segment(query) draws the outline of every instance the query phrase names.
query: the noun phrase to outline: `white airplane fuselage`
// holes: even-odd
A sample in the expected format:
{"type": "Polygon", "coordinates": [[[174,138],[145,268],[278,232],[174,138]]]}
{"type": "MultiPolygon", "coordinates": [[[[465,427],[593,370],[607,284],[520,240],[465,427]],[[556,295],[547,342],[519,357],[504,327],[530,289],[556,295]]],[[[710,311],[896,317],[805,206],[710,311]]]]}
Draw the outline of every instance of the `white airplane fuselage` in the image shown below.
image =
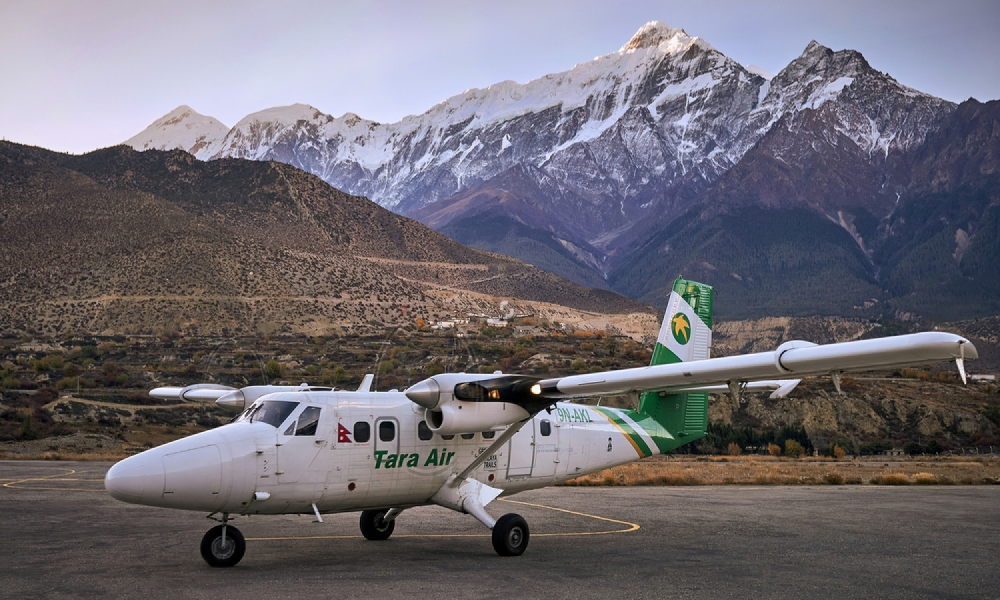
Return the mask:
{"type": "MultiPolygon", "coordinates": [[[[271,394],[260,400],[296,402],[297,406],[276,427],[265,422],[238,421],[146,451],[116,464],[106,480],[112,496],[128,502],[170,508],[238,514],[312,513],[315,509],[324,514],[375,508],[402,508],[429,504],[451,475],[459,473],[501,436],[502,431],[442,436],[422,426],[425,411],[400,392],[303,391],[271,394]],[[320,411],[314,433],[295,435],[295,423],[311,406],[320,411]]],[[[503,491],[504,495],[542,487],[634,460],[642,456],[621,429],[597,408],[560,402],[550,411],[541,411],[467,477],[503,491]]]]}

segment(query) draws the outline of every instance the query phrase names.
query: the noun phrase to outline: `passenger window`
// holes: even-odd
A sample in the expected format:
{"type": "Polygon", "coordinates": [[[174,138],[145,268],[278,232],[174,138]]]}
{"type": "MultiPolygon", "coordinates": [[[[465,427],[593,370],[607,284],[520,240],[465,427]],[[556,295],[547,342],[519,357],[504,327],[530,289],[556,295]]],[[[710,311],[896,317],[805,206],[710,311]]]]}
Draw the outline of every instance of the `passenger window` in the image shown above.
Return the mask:
{"type": "Polygon", "coordinates": [[[494,431],[484,431],[481,436],[485,439],[493,439],[495,436],[496,432],[494,431]]]}
{"type": "Polygon", "coordinates": [[[354,424],[354,439],[355,443],[364,443],[370,441],[370,424],[365,421],[359,421],[354,424]]]}
{"type": "Polygon", "coordinates": [[[428,426],[425,421],[420,421],[417,428],[418,438],[423,441],[427,441],[432,439],[433,433],[428,426]]]}
{"type": "Polygon", "coordinates": [[[300,414],[298,421],[298,426],[295,432],[295,436],[312,436],[316,435],[321,409],[320,407],[308,407],[300,414]]]}
{"type": "Polygon", "coordinates": [[[379,424],[379,439],[383,442],[389,442],[394,440],[395,436],[395,423],[392,421],[381,421],[379,424]]]}
{"type": "Polygon", "coordinates": [[[451,435],[441,435],[441,438],[444,440],[449,441],[453,439],[454,439],[455,436],[453,434],[451,435]]]}
{"type": "Polygon", "coordinates": [[[468,433],[464,434],[461,434],[461,438],[467,440],[473,439],[473,438],[475,434],[473,433],[468,433]]]}
{"type": "Polygon", "coordinates": [[[542,420],[539,425],[539,431],[542,436],[550,436],[551,432],[551,424],[549,420],[542,420]]]}

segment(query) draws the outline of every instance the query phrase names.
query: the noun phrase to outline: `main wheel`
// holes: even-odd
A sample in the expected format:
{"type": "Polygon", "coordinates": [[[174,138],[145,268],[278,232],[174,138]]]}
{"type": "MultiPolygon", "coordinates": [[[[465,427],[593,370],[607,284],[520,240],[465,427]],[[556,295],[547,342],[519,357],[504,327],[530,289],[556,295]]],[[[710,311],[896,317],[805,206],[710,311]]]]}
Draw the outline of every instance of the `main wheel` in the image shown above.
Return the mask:
{"type": "Polygon", "coordinates": [[[205,561],[212,567],[233,567],[243,558],[246,548],[246,544],[243,535],[235,526],[225,526],[225,539],[223,543],[223,525],[218,525],[209,530],[202,539],[201,546],[201,554],[205,561]]]}
{"type": "Polygon", "coordinates": [[[526,521],[519,514],[509,513],[498,519],[492,530],[492,543],[495,550],[500,556],[520,556],[525,550],[529,540],[529,529],[526,521]]]}
{"type": "Polygon", "coordinates": [[[383,520],[388,510],[366,510],[361,513],[360,522],[360,529],[365,539],[379,541],[388,539],[394,530],[395,520],[389,521],[383,520]]]}

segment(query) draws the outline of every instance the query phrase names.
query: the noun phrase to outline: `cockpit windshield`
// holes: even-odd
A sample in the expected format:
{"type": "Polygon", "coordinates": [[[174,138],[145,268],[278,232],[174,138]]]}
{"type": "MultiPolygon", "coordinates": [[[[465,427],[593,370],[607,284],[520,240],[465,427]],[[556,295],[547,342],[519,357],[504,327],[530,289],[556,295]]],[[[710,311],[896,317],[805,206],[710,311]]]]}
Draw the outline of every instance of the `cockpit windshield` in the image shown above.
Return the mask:
{"type": "Polygon", "coordinates": [[[257,422],[263,422],[277,428],[296,408],[300,402],[289,401],[267,400],[252,406],[243,413],[236,421],[257,422]]]}

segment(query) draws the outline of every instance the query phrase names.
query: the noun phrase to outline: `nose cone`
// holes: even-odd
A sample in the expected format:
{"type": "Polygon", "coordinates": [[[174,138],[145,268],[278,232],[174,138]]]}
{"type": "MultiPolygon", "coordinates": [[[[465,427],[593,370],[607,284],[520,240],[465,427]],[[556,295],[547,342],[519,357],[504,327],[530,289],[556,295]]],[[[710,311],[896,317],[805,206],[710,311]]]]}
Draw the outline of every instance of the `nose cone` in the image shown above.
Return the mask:
{"type": "Polygon", "coordinates": [[[114,464],[105,476],[105,487],[112,497],[124,502],[139,504],[151,504],[160,498],[163,492],[164,480],[164,472],[163,463],[159,455],[153,456],[147,452],[126,459],[114,464]]]}
{"type": "Polygon", "coordinates": [[[236,390],[219,397],[216,401],[217,404],[226,408],[242,411],[245,407],[246,403],[244,393],[240,390],[236,390]]]}
{"type": "Polygon", "coordinates": [[[434,379],[428,379],[421,381],[409,388],[404,393],[409,399],[420,406],[425,408],[432,409],[436,408],[439,402],[440,396],[440,387],[434,379]]]}

